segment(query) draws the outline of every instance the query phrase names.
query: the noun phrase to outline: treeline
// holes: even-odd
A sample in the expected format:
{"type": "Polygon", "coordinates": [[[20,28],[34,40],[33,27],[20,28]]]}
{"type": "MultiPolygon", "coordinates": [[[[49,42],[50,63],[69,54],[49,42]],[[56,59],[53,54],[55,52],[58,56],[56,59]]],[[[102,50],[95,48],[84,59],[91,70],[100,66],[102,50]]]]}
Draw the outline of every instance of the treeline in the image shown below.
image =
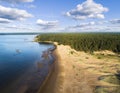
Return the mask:
{"type": "Polygon", "coordinates": [[[67,34],[63,33],[58,33],[60,34],[54,33],[56,34],[43,34],[39,35],[36,37],[38,41],[49,41],[58,42],[60,44],[69,45],[73,48],[80,51],[90,52],[104,50],[108,50],[118,53],[120,53],[120,33],[65,33],[67,34]]]}

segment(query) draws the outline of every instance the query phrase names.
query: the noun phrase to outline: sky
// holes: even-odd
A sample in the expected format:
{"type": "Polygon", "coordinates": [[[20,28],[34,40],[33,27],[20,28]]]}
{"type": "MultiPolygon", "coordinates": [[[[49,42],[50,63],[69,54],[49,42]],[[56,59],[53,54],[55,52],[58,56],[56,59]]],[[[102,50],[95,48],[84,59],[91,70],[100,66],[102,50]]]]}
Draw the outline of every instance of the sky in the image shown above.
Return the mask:
{"type": "Polygon", "coordinates": [[[24,33],[25,32],[120,32],[120,11],[119,13],[120,5],[120,0],[73,0],[0,0],[0,33],[12,32],[13,33],[20,32],[24,33]]]}

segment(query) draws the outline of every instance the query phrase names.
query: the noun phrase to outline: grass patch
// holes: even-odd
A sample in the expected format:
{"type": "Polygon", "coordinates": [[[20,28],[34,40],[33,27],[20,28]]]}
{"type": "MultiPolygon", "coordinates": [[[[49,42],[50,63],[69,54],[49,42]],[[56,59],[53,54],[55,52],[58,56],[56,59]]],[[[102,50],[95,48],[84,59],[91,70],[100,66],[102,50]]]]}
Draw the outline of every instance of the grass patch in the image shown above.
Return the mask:
{"type": "Polygon", "coordinates": [[[97,59],[102,59],[102,57],[98,56],[97,59]]]}
{"type": "Polygon", "coordinates": [[[85,59],[89,59],[89,57],[85,57],[85,59]]]}
{"type": "Polygon", "coordinates": [[[75,68],[74,64],[73,66],[73,70],[75,68]]]}
{"type": "Polygon", "coordinates": [[[108,55],[110,54],[106,55],[100,54],[95,54],[95,57],[98,59],[116,59],[120,60],[120,57],[116,55],[108,55]]]}
{"type": "Polygon", "coordinates": [[[74,51],[70,51],[70,54],[74,54],[74,51]]]}
{"type": "Polygon", "coordinates": [[[120,85],[120,75],[116,74],[114,75],[107,75],[99,77],[99,81],[100,80],[113,84],[120,85]]]}
{"type": "Polygon", "coordinates": [[[116,87],[112,86],[114,87],[109,87],[105,86],[107,87],[100,86],[96,86],[95,91],[94,89],[94,93],[120,93],[120,86],[116,87]]]}

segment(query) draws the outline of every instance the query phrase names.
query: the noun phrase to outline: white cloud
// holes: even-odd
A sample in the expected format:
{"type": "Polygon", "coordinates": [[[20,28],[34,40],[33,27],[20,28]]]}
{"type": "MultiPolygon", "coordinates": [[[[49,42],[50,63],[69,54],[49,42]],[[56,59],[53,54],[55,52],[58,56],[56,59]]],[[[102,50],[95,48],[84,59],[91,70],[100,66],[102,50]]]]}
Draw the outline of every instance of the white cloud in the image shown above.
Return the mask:
{"type": "Polygon", "coordinates": [[[29,2],[33,2],[35,0],[0,0],[1,1],[3,1],[11,3],[16,3],[29,2]]]}
{"type": "Polygon", "coordinates": [[[36,8],[36,6],[32,4],[30,5],[28,5],[27,8],[36,8]]]}
{"type": "Polygon", "coordinates": [[[0,5],[0,18],[8,20],[23,20],[27,18],[33,17],[33,15],[24,10],[16,9],[18,8],[13,8],[5,7],[0,5]]]}
{"type": "Polygon", "coordinates": [[[10,24],[12,23],[5,25],[7,24],[0,24],[0,29],[1,31],[0,32],[35,32],[36,31],[37,32],[36,26],[35,28],[33,25],[29,25],[28,27],[28,24],[22,23],[15,24],[17,23],[13,24],[14,23],[10,24]]]}
{"type": "Polygon", "coordinates": [[[71,31],[74,32],[72,31],[77,32],[86,32],[84,31],[91,32],[92,31],[97,32],[95,31],[100,32],[120,32],[120,19],[113,19],[111,20],[98,21],[94,22],[95,21],[91,22],[81,23],[79,25],[69,26],[64,29],[64,31],[71,31]]]}
{"type": "Polygon", "coordinates": [[[39,19],[38,19],[36,23],[38,24],[36,25],[40,25],[39,26],[43,28],[41,29],[49,29],[56,28],[58,24],[58,23],[57,19],[56,21],[47,21],[39,19]]]}
{"type": "Polygon", "coordinates": [[[88,25],[80,26],[82,25],[79,25],[75,26],[70,26],[65,29],[65,30],[73,32],[93,32],[100,31],[98,32],[102,31],[100,32],[105,31],[106,26],[104,26],[98,25],[100,26],[96,25],[88,25]]]}
{"type": "Polygon", "coordinates": [[[70,26],[68,28],[76,29],[77,28],[83,28],[92,26],[97,24],[97,23],[93,21],[94,22],[82,23],[78,24],[80,25],[70,26]]]}
{"type": "Polygon", "coordinates": [[[108,11],[108,8],[104,7],[103,6],[103,5],[95,3],[93,0],[88,0],[82,3],[83,4],[78,4],[76,8],[71,10],[67,12],[66,13],[65,15],[69,17],[72,17],[74,19],[81,20],[91,18],[102,18],[103,19],[104,18],[104,14],[103,13],[108,11]]]}
{"type": "Polygon", "coordinates": [[[28,27],[25,25],[11,25],[6,27],[6,28],[10,29],[23,30],[28,30],[26,31],[31,30],[35,30],[33,28],[29,27],[28,27]]]}
{"type": "Polygon", "coordinates": [[[115,24],[120,24],[120,19],[113,19],[109,21],[110,23],[115,24]]]}
{"type": "Polygon", "coordinates": [[[7,19],[1,18],[0,19],[0,23],[9,23],[13,21],[7,19]]]}

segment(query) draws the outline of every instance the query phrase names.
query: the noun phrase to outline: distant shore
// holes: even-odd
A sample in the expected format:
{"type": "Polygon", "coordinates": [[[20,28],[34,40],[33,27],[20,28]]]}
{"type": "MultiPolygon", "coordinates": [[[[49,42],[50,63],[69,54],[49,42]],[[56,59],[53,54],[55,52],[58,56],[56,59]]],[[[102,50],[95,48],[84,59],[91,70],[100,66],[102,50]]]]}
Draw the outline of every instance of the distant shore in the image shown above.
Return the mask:
{"type": "Polygon", "coordinates": [[[96,52],[92,55],[88,53],[83,52],[79,52],[73,49],[69,46],[60,45],[56,44],[57,48],[53,53],[56,59],[55,64],[55,66],[51,74],[47,80],[39,93],[102,93],[107,93],[111,92],[115,93],[119,93],[120,89],[119,91],[120,85],[116,83],[119,82],[117,75],[119,74],[118,70],[120,70],[120,61],[119,63],[120,58],[114,53],[110,51],[106,51],[108,50],[101,52],[103,51],[96,52]],[[112,80],[113,80],[113,82],[109,82],[112,80]],[[104,92],[107,91],[109,92],[104,92]]]}

